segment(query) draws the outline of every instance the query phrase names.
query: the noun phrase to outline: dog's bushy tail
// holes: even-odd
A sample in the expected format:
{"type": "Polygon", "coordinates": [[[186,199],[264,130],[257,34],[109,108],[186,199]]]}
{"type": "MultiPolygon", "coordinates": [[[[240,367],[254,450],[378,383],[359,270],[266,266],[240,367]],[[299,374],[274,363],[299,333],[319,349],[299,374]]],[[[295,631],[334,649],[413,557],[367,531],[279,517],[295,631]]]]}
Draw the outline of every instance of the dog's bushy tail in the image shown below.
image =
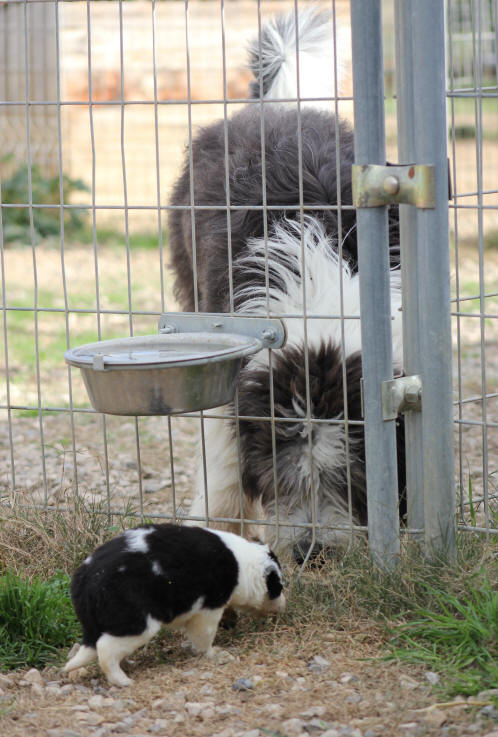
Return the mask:
{"type": "MultiPolygon", "coordinates": [[[[261,91],[265,99],[297,99],[299,93],[299,98],[333,98],[340,94],[344,78],[344,61],[346,41],[346,35],[343,27],[337,30],[335,44],[334,42],[332,16],[329,11],[320,10],[313,5],[299,10],[297,17],[294,11],[278,16],[264,24],[260,35],[249,45],[249,66],[254,75],[254,80],[250,85],[250,96],[259,99],[261,91]],[[299,52],[299,90],[298,85],[296,45],[299,52]],[[337,59],[337,75],[334,73],[337,59]],[[296,44],[296,29],[299,40],[296,44]]],[[[313,99],[301,103],[316,106],[325,106],[330,107],[330,103],[313,99]]]]}

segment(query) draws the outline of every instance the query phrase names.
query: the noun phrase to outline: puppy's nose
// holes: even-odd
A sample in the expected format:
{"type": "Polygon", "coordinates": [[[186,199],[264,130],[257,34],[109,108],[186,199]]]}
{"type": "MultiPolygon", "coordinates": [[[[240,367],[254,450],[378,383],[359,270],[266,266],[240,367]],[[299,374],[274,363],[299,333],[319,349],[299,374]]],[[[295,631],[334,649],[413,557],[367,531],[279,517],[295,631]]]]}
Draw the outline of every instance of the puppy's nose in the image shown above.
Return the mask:
{"type": "Polygon", "coordinates": [[[316,560],[318,556],[322,553],[324,546],[316,541],[313,544],[311,535],[300,538],[295,544],[293,550],[293,558],[300,566],[306,558],[308,562],[312,562],[316,560]],[[308,553],[311,547],[311,551],[308,557],[308,553]]]}

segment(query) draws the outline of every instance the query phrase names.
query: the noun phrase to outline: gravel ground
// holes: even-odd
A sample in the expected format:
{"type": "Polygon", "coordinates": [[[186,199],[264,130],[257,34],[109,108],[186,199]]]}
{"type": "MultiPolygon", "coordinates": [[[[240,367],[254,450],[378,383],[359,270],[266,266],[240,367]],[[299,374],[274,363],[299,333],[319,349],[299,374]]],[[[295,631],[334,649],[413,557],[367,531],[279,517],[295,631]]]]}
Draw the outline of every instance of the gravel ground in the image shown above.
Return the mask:
{"type": "Polygon", "coordinates": [[[278,657],[274,648],[260,649],[237,641],[236,630],[226,650],[220,650],[216,662],[192,655],[177,642],[169,640],[137,654],[124,666],[136,682],[128,689],[109,688],[94,666],[63,678],[54,667],[41,672],[33,670],[0,677],[0,726],[2,733],[11,737],[105,737],[115,735],[170,737],[176,735],[223,737],[381,737],[420,736],[497,737],[496,712],[490,704],[489,693],[484,692],[477,697],[438,704],[430,682],[435,675],[416,668],[368,661],[378,653],[374,634],[335,632],[303,640],[304,632],[279,632],[277,621],[278,657]]]}

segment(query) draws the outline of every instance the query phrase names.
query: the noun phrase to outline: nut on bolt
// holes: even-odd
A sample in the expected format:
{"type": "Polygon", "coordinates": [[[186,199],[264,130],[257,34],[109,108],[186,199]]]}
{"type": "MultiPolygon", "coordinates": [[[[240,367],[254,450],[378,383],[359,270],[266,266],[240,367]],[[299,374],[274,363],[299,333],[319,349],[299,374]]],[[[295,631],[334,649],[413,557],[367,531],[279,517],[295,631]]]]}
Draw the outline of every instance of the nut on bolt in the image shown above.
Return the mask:
{"type": "Polygon", "coordinates": [[[277,339],[277,335],[276,331],[272,328],[267,329],[263,330],[261,334],[263,339],[267,342],[272,343],[276,341],[277,339]]]}

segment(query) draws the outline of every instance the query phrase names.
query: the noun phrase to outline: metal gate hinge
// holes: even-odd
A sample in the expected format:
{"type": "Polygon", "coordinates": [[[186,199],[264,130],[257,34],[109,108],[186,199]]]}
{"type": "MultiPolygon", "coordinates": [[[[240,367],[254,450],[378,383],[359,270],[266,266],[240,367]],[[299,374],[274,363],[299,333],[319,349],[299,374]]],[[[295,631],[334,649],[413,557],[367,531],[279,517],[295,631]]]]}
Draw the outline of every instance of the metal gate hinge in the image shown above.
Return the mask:
{"type": "Polygon", "coordinates": [[[275,349],[283,347],[287,338],[285,327],[282,321],[277,318],[266,318],[242,316],[237,315],[233,316],[220,313],[164,313],[159,317],[158,332],[162,334],[197,332],[220,333],[226,333],[249,336],[260,340],[263,348],[271,348],[275,349]]]}
{"type": "Polygon", "coordinates": [[[422,384],[421,377],[416,375],[400,377],[392,380],[382,382],[382,411],[384,420],[394,420],[400,413],[412,410],[421,411],[422,393],[422,384]]]}
{"type": "Polygon", "coordinates": [[[422,165],[410,164],[408,165],[352,165],[352,177],[353,205],[357,208],[363,208],[378,207],[396,203],[409,204],[422,209],[433,209],[435,205],[435,174],[433,165],[422,165]]]}

